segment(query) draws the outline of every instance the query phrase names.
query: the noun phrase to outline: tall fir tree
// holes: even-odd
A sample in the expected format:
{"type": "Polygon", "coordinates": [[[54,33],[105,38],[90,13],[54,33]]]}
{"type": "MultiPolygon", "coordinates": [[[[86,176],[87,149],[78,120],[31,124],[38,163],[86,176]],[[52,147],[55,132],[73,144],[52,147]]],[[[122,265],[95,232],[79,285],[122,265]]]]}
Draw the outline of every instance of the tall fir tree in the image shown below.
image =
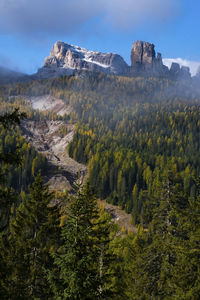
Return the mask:
{"type": "Polygon", "coordinates": [[[182,188],[179,182],[181,180],[171,171],[167,170],[162,183],[159,188],[158,194],[158,198],[154,200],[155,206],[152,221],[147,232],[138,232],[135,239],[130,247],[130,251],[132,259],[132,263],[129,269],[132,285],[129,283],[128,287],[130,299],[134,300],[145,299],[174,299],[175,295],[175,288],[172,279],[177,257],[176,249],[182,234],[178,225],[180,213],[187,207],[187,199],[182,192],[182,188]]]}
{"type": "Polygon", "coordinates": [[[176,250],[177,259],[173,269],[173,276],[171,281],[175,289],[175,294],[176,298],[183,299],[200,299],[200,247],[199,249],[200,242],[200,178],[194,180],[196,187],[196,194],[189,198],[188,204],[184,211],[181,212],[179,219],[178,227],[181,234],[177,245],[176,250]]]}
{"type": "Polygon", "coordinates": [[[8,267],[8,273],[4,282],[4,286],[10,299],[51,299],[51,292],[44,271],[47,267],[50,268],[53,263],[50,251],[55,250],[59,243],[60,230],[59,207],[50,203],[54,198],[54,194],[48,191],[48,186],[44,185],[42,177],[40,173],[36,178],[30,189],[30,196],[21,204],[17,210],[15,219],[10,226],[10,234],[5,242],[4,252],[4,256],[7,261],[8,267]]]}
{"type": "MultiPolygon", "coordinates": [[[[19,165],[21,162],[21,157],[19,147],[5,153],[1,151],[0,154],[0,299],[8,299],[6,295],[6,290],[3,282],[7,274],[7,260],[4,260],[4,253],[3,249],[5,244],[4,235],[7,234],[10,218],[11,212],[11,208],[13,203],[17,202],[18,198],[12,189],[6,186],[7,180],[7,175],[5,171],[5,165],[19,165]]],[[[18,109],[16,109],[11,113],[6,113],[0,116],[0,124],[4,129],[9,130],[14,130],[12,129],[21,123],[19,122],[27,116],[23,113],[20,113],[18,109]]]]}
{"type": "Polygon", "coordinates": [[[49,272],[49,278],[54,294],[54,299],[65,299],[84,300],[104,299],[107,297],[111,297],[112,292],[109,286],[110,278],[112,275],[109,269],[109,264],[112,255],[109,251],[110,220],[103,218],[99,218],[96,199],[93,192],[87,183],[84,187],[80,188],[77,193],[70,202],[67,208],[67,217],[66,222],[62,229],[62,247],[53,255],[54,259],[54,263],[56,267],[53,272],[49,272]]]}
{"type": "MultiPolygon", "coordinates": [[[[5,166],[12,165],[20,165],[22,161],[22,159],[19,147],[15,147],[15,149],[9,149],[6,153],[1,151],[0,154],[0,221],[0,233],[7,229],[9,222],[10,210],[13,203],[16,202],[17,197],[12,189],[6,186],[7,174],[5,171],[6,170],[5,166]]],[[[0,116],[0,124],[4,129],[9,131],[13,130],[16,126],[20,124],[20,121],[26,117],[26,113],[21,113],[20,114],[19,109],[15,109],[12,113],[5,113],[4,115],[0,116]]]]}

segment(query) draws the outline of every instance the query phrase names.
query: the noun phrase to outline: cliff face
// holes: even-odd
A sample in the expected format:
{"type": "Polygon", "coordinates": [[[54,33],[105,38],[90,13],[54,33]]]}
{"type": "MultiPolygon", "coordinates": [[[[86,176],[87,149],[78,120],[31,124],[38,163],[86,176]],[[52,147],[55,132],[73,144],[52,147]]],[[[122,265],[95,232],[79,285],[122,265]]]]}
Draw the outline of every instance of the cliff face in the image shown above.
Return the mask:
{"type": "Polygon", "coordinates": [[[136,41],[133,45],[131,52],[131,61],[130,74],[135,76],[139,75],[148,76],[157,76],[168,77],[172,79],[181,79],[186,80],[191,78],[191,76],[190,71],[188,67],[180,67],[180,65],[176,63],[172,63],[170,70],[164,65],[163,64],[162,57],[161,53],[157,53],[157,55],[156,56],[155,48],[154,44],[148,42],[140,41],[136,41]]]}
{"type": "Polygon", "coordinates": [[[131,73],[140,72],[145,72],[152,73],[152,74],[156,73],[160,75],[164,75],[168,70],[168,68],[167,67],[163,65],[162,59],[162,55],[158,52],[156,57],[155,47],[154,44],[146,42],[140,41],[136,41],[133,45],[131,53],[131,73]]]}
{"type": "Polygon", "coordinates": [[[147,76],[168,77],[174,79],[187,79],[191,77],[189,70],[189,68],[185,67],[180,68],[178,64],[173,63],[170,70],[163,63],[161,53],[156,53],[154,44],[143,41],[138,41],[134,42],[131,52],[131,66],[128,65],[120,55],[111,53],[104,53],[88,50],[77,46],[73,46],[60,41],[59,41],[54,44],[49,56],[45,60],[43,67],[39,69],[37,74],[33,75],[37,78],[45,78],[58,77],[62,75],[69,75],[74,74],[75,71],[80,70],[87,70],[99,72],[103,72],[109,74],[131,76],[147,76]]]}
{"type": "Polygon", "coordinates": [[[111,74],[123,74],[127,72],[128,66],[121,56],[117,54],[96,52],[94,51],[89,51],[83,48],[77,46],[73,46],[60,41],[55,43],[49,57],[48,56],[45,60],[43,67],[39,71],[41,75],[58,73],[69,74],[73,73],[74,70],[87,70],[105,72],[111,74]]]}
{"type": "Polygon", "coordinates": [[[175,63],[173,62],[169,71],[170,77],[173,79],[179,78],[190,79],[191,76],[189,67],[184,66],[180,67],[181,66],[177,63],[175,63]]]}
{"type": "Polygon", "coordinates": [[[131,52],[131,66],[134,67],[138,65],[152,66],[153,62],[155,59],[155,54],[154,45],[150,43],[141,41],[136,41],[133,45],[131,52]]]}

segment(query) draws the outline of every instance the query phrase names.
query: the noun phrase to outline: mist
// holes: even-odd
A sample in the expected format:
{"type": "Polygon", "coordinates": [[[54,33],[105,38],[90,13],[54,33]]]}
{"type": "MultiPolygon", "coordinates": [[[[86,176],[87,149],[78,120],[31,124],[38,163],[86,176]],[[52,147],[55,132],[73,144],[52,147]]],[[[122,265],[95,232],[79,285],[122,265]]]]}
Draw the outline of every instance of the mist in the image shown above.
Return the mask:
{"type": "Polygon", "coordinates": [[[163,62],[168,68],[170,68],[172,63],[174,62],[179,64],[181,66],[185,66],[190,68],[191,75],[194,76],[195,76],[197,72],[199,67],[200,67],[200,62],[196,61],[191,61],[186,59],[178,58],[165,58],[164,57],[163,62]]]}

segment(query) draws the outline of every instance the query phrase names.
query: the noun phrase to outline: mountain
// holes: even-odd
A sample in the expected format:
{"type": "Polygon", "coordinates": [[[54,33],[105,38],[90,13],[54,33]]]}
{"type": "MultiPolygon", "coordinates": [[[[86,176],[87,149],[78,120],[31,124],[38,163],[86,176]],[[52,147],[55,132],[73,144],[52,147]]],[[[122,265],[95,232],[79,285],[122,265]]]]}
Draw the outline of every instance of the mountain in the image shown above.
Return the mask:
{"type": "MultiPolygon", "coordinates": [[[[199,110],[200,96],[199,81],[189,80],[171,80],[165,77],[121,76],[115,76],[104,73],[92,72],[87,71],[85,76],[72,75],[48,80],[37,80],[0,89],[2,96],[1,108],[3,112],[8,104],[23,107],[30,119],[23,122],[21,128],[23,136],[28,143],[27,150],[29,154],[29,144],[47,159],[43,162],[41,157],[35,157],[30,151],[22,182],[26,188],[33,175],[40,169],[52,188],[62,192],[67,187],[68,193],[72,191],[74,185],[87,174],[87,178],[95,190],[99,199],[107,199],[109,203],[116,204],[132,214],[134,224],[138,224],[141,220],[147,224],[151,219],[153,200],[157,192],[157,188],[162,182],[171,166],[180,178],[182,190],[189,195],[193,195],[196,190],[191,176],[199,176],[199,124],[200,108],[199,110]],[[150,207],[148,212],[145,210],[150,207]]],[[[132,66],[133,70],[137,67],[139,72],[153,72],[159,56],[154,51],[154,45],[137,44],[143,49],[134,48],[132,66]],[[141,56],[137,55],[141,49],[141,56]]],[[[20,182],[16,180],[16,173],[12,173],[13,183],[21,190],[20,182]]],[[[180,72],[180,67],[175,64],[169,72],[180,72]]],[[[2,145],[9,143],[10,139],[2,137],[2,145]]]]}
{"type": "Polygon", "coordinates": [[[101,72],[113,75],[120,75],[130,77],[135,77],[139,76],[144,77],[162,77],[169,78],[173,80],[189,80],[191,76],[189,68],[184,66],[180,67],[179,63],[172,63],[171,68],[170,69],[163,64],[161,52],[156,53],[154,44],[143,41],[135,41],[132,46],[130,58],[131,58],[131,65],[129,66],[120,55],[111,53],[103,53],[95,51],[91,51],[81,47],[68,44],[58,40],[54,45],[49,55],[45,60],[43,65],[36,74],[28,75],[0,67],[0,84],[5,84],[15,82],[26,82],[37,79],[41,79],[56,78],[65,75],[71,75],[76,74],[82,71],[101,72]]]}
{"type": "Polygon", "coordinates": [[[180,67],[180,65],[176,63],[172,63],[170,70],[163,63],[161,53],[156,53],[154,44],[143,41],[134,41],[131,51],[131,66],[128,65],[120,55],[111,53],[103,53],[94,51],[90,51],[81,47],[68,44],[61,41],[59,41],[54,44],[49,56],[45,60],[42,68],[40,68],[36,74],[32,75],[32,79],[43,78],[53,78],[65,75],[71,75],[78,71],[86,70],[116,75],[122,75],[130,77],[140,76],[145,77],[167,77],[175,80],[180,79],[188,80],[191,76],[190,71],[188,67],[180,67]]]}
{"type": "Polygon", "coordinates": [[[0,66],[0,84],[4,84],[11,83],[17,81],[21,81],[24,77],[25,79],[26,75],[22,73],[14,71],[4,67],[0,66]]]}
{"type": "Polygon", "coordinates": [[[120,58],[112,54],[104,54],[90,51],[74,46],[64,49],[64,43],[55,46],[38,74],[59,76],[62,72],[74,72],[74,75],[42,80],[37,80],[0,87],[0,124],[5,125],[10,121],[12,125],[16,114],[1,116],[6,112],[12,112],[16,107],[27,113],[27,118],[21,122],[20,127],[8,126],[8,130],[0,125],[0,233],[1,252],[0,257],[0,299],[20,299],[23,293],[24,298],[39,299],[62,298],[68,286],[77,292],[77,296],[69,296],[70,299],[85,299],[91,296],[90,290],[91,282],[82,298],[79,293],[80,288],[70,282],[71,278],[83,279],[86,273],[87,278],[102,273],[99,287],[95,282],[95,291],[102,291],[100,298],[137,299],[200,299],[199,269],[200,185],[200,87],[198,76],[191,79],[188,69],[180,68],[179,64],[173,64],[170,70],[163,65],[161,54],[156,53],[154,44],[136,40],[131,51],[131,65],[120,69],[120,58]],[[94,206],[90,200],[93,196],[92,192],[82,194],[84,187],[76,197],[76,189],[86,180],[95,192],[100,204],[100,218],[89,209],[94,206]],[[36,175],[40,172],[54,193],[50,195],[42,185],[42,179],[36,175]],[[89,276],[82,267],[82,263],[89,254],[89,276]],[[64,253],[61,249],[68,249],[71,245],[62,243],[67,239],[72,243],[74,253],[64,253]],[[71,267],[72,258],[76,269],[76,278],[71,267]],[[57,258],[67,258],[58,266],[57,258]],[[19,154],[22,158],[20,165],[16,165],[19,154]],[[112,216],[113,221],[105,214],[103,210],[107,211],[112,216]],[[113,222],[118,222],[121,232],[114,226],[113,222]],[[89,222],[96,226],[88,229],[89,222]],[[78,256],[76,247],[82,248],[78,256]],[[102,281],[112,276],[109,282],[102,281]],[[127,76],[109,75],[114,74],[123,74],[127,76]],[[70,267],[63,270],[61,265],[70,267]],[[36,177],[36,182],[28,188],[36,177]],[[37,269],[45,272],[36,273],[37,269]],[[94,263],[93,256],[98,258],[94,263]],[[47,273],[49,281],[45,280],[47,273]],[[62,236],[58,235],[62,229],[62,236]],[[120,210],[125,210],[128,215],[120,210]]]}
{"type": "Polygon", "coordinates": [[[156,55],[155,48],[154,44],[147,42],[140,41],[136,41],[133,45],[131,52],[131,73],[134,74],[142,73],[159,75],[157,76],[163,75],[167,76],[169,71],[168,67],[164,66],[162,61],[162,57],[161,53],[157,53],[157,57],[156,55]]]}
{"type": "Polygon", "coordinates": [[[68,75],[73,74],[75,70],[88,70],[107,73],[112,74],[125,74],[128,70],[128,65],[121,56],[117,54],[96,52],[97,51],[90,51],[86,49],[77,46],[73,46],[60,41],[59,41],[54,44],[52,51],[51,51],[49,56],[45,60],[44,64],[42,68],[38,70],[37,77],[43,78],[56,77],[60,75],[68,75]]]}
{"type": "Polygon", "coordinates": [[[162,58],[162,54],[158,52],[156,56],[155,45],[151,43],[142,41],[136,41],[133,45],[131,52],[131,60],[130,75],[137,76],[137,75],[150,76],[167,77],[171,79],[189,79],[191,76],[189,68],[184,66],[180,67],[179,63],[172,63],[170,70],[169,68],[163,64],[162,58]]]}

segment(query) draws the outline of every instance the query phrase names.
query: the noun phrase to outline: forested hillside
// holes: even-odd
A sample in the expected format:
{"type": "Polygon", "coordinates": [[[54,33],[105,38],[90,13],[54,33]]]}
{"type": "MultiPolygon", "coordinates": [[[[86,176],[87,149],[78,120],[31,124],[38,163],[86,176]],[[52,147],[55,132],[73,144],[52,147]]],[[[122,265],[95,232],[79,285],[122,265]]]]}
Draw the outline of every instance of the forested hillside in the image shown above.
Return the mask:
{"type": "Polygon", "coordinates": [[[1,189],[5,200],[1,210],[1,253],[0,294],[3,299],[139,299],[200,299],[199,272],[199,254],[200,190],[199,178],[200,174],[200,91],[197,83],[193,78],[189,81],[174,81],[164,78],[132,78],[111,76],[99,73],[82,72],[77,76],[64,77],[48,80],[39,80],[22,84],[14,84],[0,87],[1,109],[2,114],[17,107],[26,112],[28,120],[55,119],[60,118],[76,124],[74,137],[67,150],[73,159],[88,165],[88,184],[76,190],[75,195],[51,193],[44,184],[40,173],[37,177],[40,168],[44,176],[48,169],[47,161],[39,154],[21,136],[20,128],[15,130],[6,118],[2,119],[0,144],[1,174],[7,174],[1,182],[1,189]],[[60,117],[48,112],[42,113],[32,110],[25,100],[25,96],[38,96],[50,94],[74,107],[69,116],[60,117]],[[97,197],[119,206],[131,215],[131,222],[139,227],[136,233],[126,232],[117,227],[103,209],[97,207],[93,191],[97,197]],[[20,161],[9,160],[9,153],[15,153],[19,151],[20,161]],[[12,201],[8,201],[10,192],[13,196],[12,201]]]}
{"type": "Polygon", "coordinates": [[[89,182],[96,190],[98,196],[120,206],[132,215],[135,224],[141,223],[148,224],[150,212],[154,197],[157,196],[157,185],[161,183],[166,172],[170,168],[182,178],[181,183],[186,196],[194,196],[196,192],[193,177],[199,177],[199,146],[200,138],[199,134],[200,95],[198,86],[195,81],[174,81],[164,78],[133,78],[109,76],[104,74],[96,74],[84,72],[80,77],[74,76],[45,81],[37,81],[27,84],[1,88],[3,95],[37,95],[50,93],[71,105],[74,109],[71,119],[77,122],[77,131],[68,149],[71,157],[80,162],[88,164],[89,170],[89,182]]]}

